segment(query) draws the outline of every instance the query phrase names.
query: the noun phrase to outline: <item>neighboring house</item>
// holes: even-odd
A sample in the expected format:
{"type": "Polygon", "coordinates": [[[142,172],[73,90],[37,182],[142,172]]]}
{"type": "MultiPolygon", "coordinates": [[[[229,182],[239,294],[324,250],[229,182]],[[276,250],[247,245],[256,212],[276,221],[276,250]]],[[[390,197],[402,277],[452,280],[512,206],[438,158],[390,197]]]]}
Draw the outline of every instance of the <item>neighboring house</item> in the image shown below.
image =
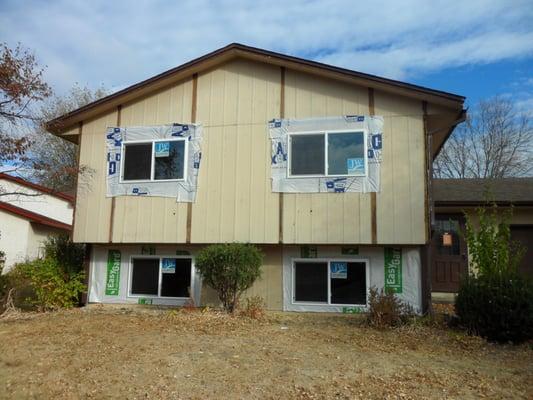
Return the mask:
{"type": "Polygon", "coordinates": [[[9,270],[15,263],[29,259],[33,259],[42,255],[42,242],[50,235],[62,232],[70,232],[72,228],[73,208],[73,197],[66,194],[55,192],[43,186],[0,172],[0,248],[5,254],[5,271],[9,270]]]}
{"type": "Polygon", "coordinates": [[[207,304],[217,301],[212,290],[202,285],[193,265],[197,250],[210,243],[247,242],[258,244],[265,254],[262,277],[248,293],[263,296],[269,309],[312,311],[356,311],[354,307],[366,307],[369,287],[391,288],[420,311],[430,301],[429,265],[430,219],[429,182],[432,160],[456,125],[465,119],[464,97],[237,44],[233,44],[118,92],[47,123],[52,133],[80,144],[80,163],[93,169],[93,176],[87,187],[78,187],[73,236],[75,241],[90,244],[89,302],[115,303],[183,304],[191,294],[196,304],[207,304]]]}
{"type": "Polygon", "coordinates": [[[520,266],[520,272],[533,277],[533,178],[504,178],[502,179],[433,179],[433,198],[435,205],[435,223],[434,244],[432,266],[432,292],[452,293],[457,292],[461,276],[468,272],[468,250],[463,236],[461,232],[465,226],[465,213],[471,217],[474,223],[478,220],[476,210],[480,207],[487,208],[487,213],[496,203],[498,215],[512,210],[512,217],[510,221],[511,236],[513,240],[517,240],[527,249],[520,266]],[[444,245],[443,237],[446,233],[452,242],[444,245]]]}

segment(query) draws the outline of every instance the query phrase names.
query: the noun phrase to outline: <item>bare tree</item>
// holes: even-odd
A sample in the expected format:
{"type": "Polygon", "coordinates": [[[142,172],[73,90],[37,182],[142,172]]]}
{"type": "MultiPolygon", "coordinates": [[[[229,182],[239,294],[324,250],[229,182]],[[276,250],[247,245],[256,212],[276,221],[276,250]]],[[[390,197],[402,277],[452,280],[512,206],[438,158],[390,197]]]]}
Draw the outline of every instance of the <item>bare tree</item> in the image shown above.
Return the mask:
{"type": "Polygon", "coordinates": [[[43,102],[40,112],[40,123],[32,137],[32,143],[28,149],[28,158],[34,171],[34,179],[41,183],[46,185],[54,190],[63,191],[72,191],[75,187],[78,174],[90,174],[89,168],[78,164],[78,146],[75,144],[51,134],[45,130],[44,126],[46,122],[83,106],[105,96],[109,93],[104,87],[100,87],[93,91],[87,87],[81,87],[76,83],[67,94],[62,96],[54,95],[43,102]]]}
{"type": "Polygon", "coordinates": [[[481,102],[469,115],[467,121],[458,127],[445,144],[434,164],[435,177],[440,178],[497,178],[527,176],[533,171],[533,127],[531,116],[524,112],[518,111],[510,100],[499,97],[495,97],[481,102]]]}

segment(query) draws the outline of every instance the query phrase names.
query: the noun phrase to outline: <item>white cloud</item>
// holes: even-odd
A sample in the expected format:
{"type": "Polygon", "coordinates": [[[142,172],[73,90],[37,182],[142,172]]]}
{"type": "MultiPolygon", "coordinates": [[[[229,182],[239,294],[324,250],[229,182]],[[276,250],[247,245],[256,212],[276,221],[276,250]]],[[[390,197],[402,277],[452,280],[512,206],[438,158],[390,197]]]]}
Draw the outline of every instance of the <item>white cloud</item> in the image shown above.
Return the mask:
{"type": "Polygon", "coordinates": [[[533,8],[529,1],[490,0],[450,1],[320,1],[208,1],[204,0],[172,1],[77,1],[65,0],[52,2],[4,0],[0,6],[0,36],[10,44],[20,42],[34,50],[42,63],[48,65],[46,77],[60,91],[68,89],[75,82],[97,86],[102,83],[109,87],[121,87],[144,79],[232,42],[239,42],[397,79],[408,79],[416,74],[438,70],[445,67],[486,63],[533,55],[533,8]]]}

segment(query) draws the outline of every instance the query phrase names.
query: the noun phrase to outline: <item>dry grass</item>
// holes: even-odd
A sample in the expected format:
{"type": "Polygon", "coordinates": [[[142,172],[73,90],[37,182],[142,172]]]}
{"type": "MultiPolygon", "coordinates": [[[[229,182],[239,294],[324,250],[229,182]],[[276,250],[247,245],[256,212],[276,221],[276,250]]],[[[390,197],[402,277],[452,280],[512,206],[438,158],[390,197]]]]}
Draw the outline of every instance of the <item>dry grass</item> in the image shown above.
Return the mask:
{"type": "Polygon", "coordinates": [[[411,326],[389,331],[379,331],[363,326],[359,316],[269,313],[260,321],[213,312],[169,311],[144,308],[93,307],[49,314],[34,314],[28,319],[0,321],[0,398],[74,399],[83,398],[167,399],[248,398],[274,399],[441,398],[528,398],[533,392],[533,349],[525,345],[518,347],[493,345],[458,332],[423,326],[411,326]]]}

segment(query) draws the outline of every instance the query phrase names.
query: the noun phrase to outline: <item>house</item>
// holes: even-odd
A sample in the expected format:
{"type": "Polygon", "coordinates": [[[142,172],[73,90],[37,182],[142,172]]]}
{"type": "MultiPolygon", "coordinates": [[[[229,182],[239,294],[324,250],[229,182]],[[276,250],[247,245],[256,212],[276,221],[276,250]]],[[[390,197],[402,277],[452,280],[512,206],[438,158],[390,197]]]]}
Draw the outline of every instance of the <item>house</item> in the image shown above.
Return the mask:
{"type": "Polygon", "coordinates": [[[217,302],[212,290],[202,285],[193,263],[196,252],[209,243],[248,242],[260,245],[265,255],[262,277],[248,293],[263,296],[269,309],[292,311],[355,311],[366,306],[369,287],[389,288],[420,311],[430,300],[429,254],[431,210],[429,197],[432,160],[456,125],[465,119],[464,97],[247,46],[232,44],[113,94],[49,122],[48,129],[55,134],[80,145],[80,162],[95,171],[88,188],[78,187],[73,232],[74,241],[90,244],[89,302],[182,305],[190,295],[197,305],[217,302]]]}
{"type": "Polygon", "coordinates": [[[57,192],[45,187],[5,173],[0,173],[0,250],[5,253],[4,272],[10,269],[15,263],[42,256],[42,242],[50,235],[66,232],[70,233],[72,228],[73,208],[73,196],[57,192]]]}
{"type": "Polygon", "coordinates": [[[519,268],[521,273],[533,277],[533,178],[504,178],[500,179],[434,179],[433,184],[433,198],[435,205],[434,245],[432,253],[432,288],[434,296],[442,298],[444,293],[454,293],[458,291],[460,278],[468,272],[468,249],[461,231],[464,230],[466,213],[475,224],[477,220],[476,209],[480,207],[489,208],[496,204],[498,215],[512,210],[510,226],[512,240],[518,241],[525,247],[526,251],[519,268]],[[443,235],[448,235],[449,243],[445,243],[443,235]]]}

